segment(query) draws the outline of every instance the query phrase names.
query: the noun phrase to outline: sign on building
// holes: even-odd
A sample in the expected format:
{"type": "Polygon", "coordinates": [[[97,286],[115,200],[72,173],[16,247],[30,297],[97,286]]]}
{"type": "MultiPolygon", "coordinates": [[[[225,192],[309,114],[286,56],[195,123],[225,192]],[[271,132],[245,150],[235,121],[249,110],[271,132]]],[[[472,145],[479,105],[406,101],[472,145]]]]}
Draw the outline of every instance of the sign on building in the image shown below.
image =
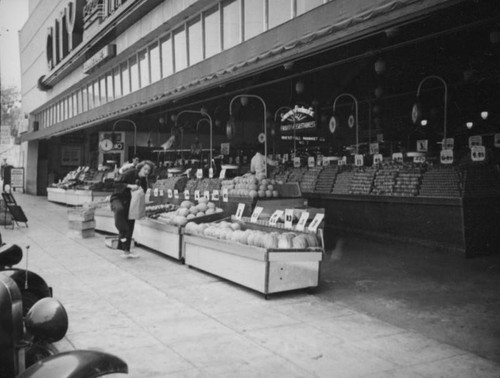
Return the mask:
{"type": "Polygon", "coordinates": [[[1,125],[0,128],[0,145],[8,145],[11,143],[10,126],[6,125],[1,125]]]}

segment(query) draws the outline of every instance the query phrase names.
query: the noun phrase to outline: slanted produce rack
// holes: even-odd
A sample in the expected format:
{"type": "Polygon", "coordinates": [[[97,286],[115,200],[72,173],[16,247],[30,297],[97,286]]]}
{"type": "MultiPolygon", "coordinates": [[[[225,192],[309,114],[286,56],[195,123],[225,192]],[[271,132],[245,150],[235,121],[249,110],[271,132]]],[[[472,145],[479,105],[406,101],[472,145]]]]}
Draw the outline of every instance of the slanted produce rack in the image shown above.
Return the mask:
{"type": "MultiPolygon", "coordinates": [[[[182,247],[186,265],[202,270],[264,294],[266,298],[270,294],[300,289],[314,288],[319,285],[319,277],[320,265],[324,251],[322,224],[316,234],[322,242],[319,247],[277,249],[257,247],[228,240],[222,240],[203,235],[198,235],[185,231],[182,240],[182,247]]],[[[270,226],[268,222],[260,220],[259,224],[249,222],[249,218],[243,218],[243,221],[237,221],[233,216],[231,221],[240,223],[244,229],[259,230],[269,232],[291,232],[301,234],[295,228],[286,230],[281,227],[270,226]]],[[[304,208],[302,210],[310,213],[309,223],[314,215],[320,211],[323,215],[325,210],[304,208]]],[[[265,208],[262,212],[269,211],[265,206],[265,200],[256,204],[265,208]]]]}

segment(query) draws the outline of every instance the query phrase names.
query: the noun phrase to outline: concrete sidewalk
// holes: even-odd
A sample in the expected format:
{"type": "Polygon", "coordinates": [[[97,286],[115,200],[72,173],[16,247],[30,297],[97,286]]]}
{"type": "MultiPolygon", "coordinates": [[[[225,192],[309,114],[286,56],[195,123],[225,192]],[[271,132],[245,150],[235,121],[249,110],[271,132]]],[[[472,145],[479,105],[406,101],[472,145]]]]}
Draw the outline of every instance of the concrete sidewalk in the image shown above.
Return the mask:
{"type": "Polygon", "coordinates": [[[341,302],[330,302],[303,291],[273,296],[267,301],[261,295],[140,248],[135,248],[142,258],[135,260],[122,260],[118,252],[104,247],[104,236],[80,240],[67,237],[67,207],[48,203],[45,198],[14,194],[29,219],[29,228],[1,229],[4,242],[19,244],[23,249],[30,244],[29,268],[41,275],[54,288],[54,294],[66,307],[69,317],[69,329],[66,339],[57,344],[60,349],[98,349],[115,354],[127,361],[131,378],[170,377],[459,377],[500,377],[500,366],[470,353],[380,321],[353,310],[341,302]]]}

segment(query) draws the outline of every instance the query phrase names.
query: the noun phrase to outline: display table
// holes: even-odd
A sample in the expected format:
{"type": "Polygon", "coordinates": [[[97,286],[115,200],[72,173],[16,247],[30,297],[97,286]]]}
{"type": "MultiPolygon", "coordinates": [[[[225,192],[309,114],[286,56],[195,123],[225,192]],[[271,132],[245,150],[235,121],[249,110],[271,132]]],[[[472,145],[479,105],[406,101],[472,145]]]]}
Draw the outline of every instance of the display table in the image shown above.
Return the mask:
{"type": "Polygon", "coordinates": [[[47,190],[47,200],[53,202],[60,203],[71,206],[81,206],[86,203],[90,203],[91,202],[110,195],[110,192],[101,192],[89,190],[81,190],[69,189],[53,188],[49,187],[47,190]]]}
{"type": "Polygon", "coordinates": [[[170,225],[150,219],[142,219],[135,222],[134,239],[136,243],[178,260],[182,260],[183,257],[181,247],[181,242],[182,228],[177,226],[170,225]]]}
{"type": "Polygon", "coordinates": [[[95,230],[115,234],[117,234],[117,230],[115,226],[114,219],[114,215],[109,206],[101,207],[95,209],[95,213],[94,217],[95,223],[95,230]]]}
{"type": "Polygon", "coordinates": [[[186,265],[199,269],[265,294],[269,294],[299,289],[318,287],[319,281],[319,269],[323,251],[271,250],[245,245],[231,243],[192,235],[183,235],[182,244],[186,265]]]}

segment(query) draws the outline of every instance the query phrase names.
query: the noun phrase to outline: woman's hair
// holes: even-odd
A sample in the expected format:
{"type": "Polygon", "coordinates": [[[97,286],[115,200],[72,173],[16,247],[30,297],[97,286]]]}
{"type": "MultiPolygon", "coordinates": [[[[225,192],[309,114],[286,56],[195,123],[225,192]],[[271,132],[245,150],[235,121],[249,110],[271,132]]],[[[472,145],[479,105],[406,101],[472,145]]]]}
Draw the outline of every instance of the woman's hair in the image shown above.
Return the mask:
{"type": "Polygon", "coordinates": [[[137,173],[139,173],[144,166],[147,165],[150,167],[150,174],[152,174],[155,169],[155,165],[152,161],[148,160],[144,160],[137,164],[136,169],[137,173]]]}

